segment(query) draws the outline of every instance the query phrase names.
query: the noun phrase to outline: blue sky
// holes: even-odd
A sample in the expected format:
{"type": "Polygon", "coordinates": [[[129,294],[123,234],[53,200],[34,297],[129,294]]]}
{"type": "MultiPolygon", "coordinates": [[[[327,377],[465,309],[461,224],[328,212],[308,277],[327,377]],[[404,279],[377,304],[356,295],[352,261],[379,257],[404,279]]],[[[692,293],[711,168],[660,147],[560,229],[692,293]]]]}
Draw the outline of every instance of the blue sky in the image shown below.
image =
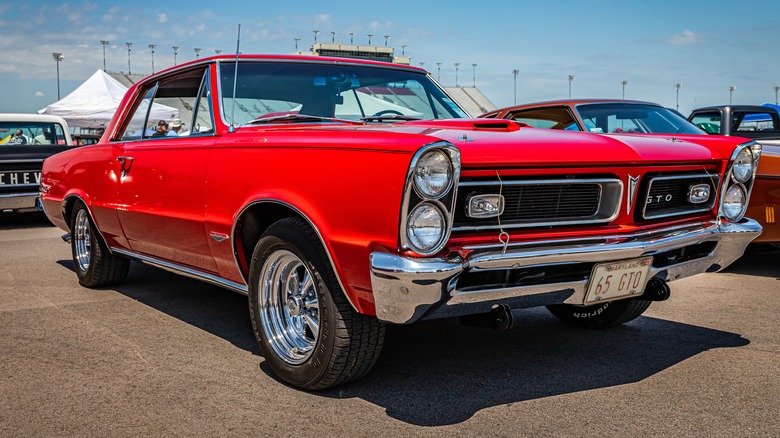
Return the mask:
{"type": "Polygon", "coordinates": [[[652,101],[675,107],[675,83],[680,82],[679,107],[684,114],[696,107],[729,103],[729,86],[734,86],[733,103],[758,104],[775,100],[774,86],[780,85],[780,0],[690,2],[661,0],[649,1],[578,0],[493,2],[353,1],[227,1],[87,2],[54,3],[31,0],[26,2],[0,3],[0,81],[3,95],[0,112],[34,112],[57,99],[56,65],[51,53],[60,51],[66,57],[60,64],[60,85],[63,98],[103,65],[102,40],[107,40],[106,61],[108,71],[127,71],[127,42],[132,42],[131,63],[132,73],[151,73],[151,44],[155,44],[155,71],[173,65],[173,46],[180,46],[178,62],[195,59],[194,47],[203,48],[201,56],[213,54],[215,49],[234,53],[237,24],[241,23],[241,51],[245,53],[292,53],[295,48],[294,38],[300,38],[299,48],[307,49],[313,41],[313,30],[319,30],[318,42],[329,41],[333,30],[337,42],[349,43],[349,31],[354,33],[355,44],[367,44],[367,34],[374,34],[372,44],[384,44],[384,34],[399,54],[403,44],[405,54],[437,76],[436,62],[442,63],[439,82],[448,87],[456,84],[454,63],[459,63],[458,84],[471,87],[476,70],[476,85],[500,108],[514,103],[513,69],[517,69],[517,103],[568,98],[568,75],[574,75],[571,97],[622,97],[622,81],[626,79],[626,98],[652,101]]]}

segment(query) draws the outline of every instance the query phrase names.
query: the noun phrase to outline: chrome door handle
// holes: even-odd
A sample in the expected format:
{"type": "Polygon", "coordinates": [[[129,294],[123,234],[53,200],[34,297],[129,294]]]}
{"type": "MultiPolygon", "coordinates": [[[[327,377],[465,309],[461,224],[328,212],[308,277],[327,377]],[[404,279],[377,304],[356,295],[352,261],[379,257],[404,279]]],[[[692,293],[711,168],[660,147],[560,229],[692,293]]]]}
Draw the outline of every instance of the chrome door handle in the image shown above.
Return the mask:
{"type": "Polygon", "coordinates": [[[125,177],[129,172],[132,166],[133,161],[133,157],[127,156],[120,156],[115,159],[120,163],[120,173],[121,177],[125,177]]]}

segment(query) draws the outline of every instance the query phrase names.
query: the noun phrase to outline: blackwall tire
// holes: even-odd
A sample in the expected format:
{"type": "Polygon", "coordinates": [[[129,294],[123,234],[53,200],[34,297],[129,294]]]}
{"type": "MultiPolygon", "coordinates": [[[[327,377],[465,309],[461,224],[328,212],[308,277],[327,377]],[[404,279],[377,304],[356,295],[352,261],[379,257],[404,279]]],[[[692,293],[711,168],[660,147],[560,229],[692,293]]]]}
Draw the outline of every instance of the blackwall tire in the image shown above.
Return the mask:
{"type": "Polygon", "coordinates": [[[640,300],[632,300],[630,299],[607,302],[600,304],[585,306],[578,306],[566,304],[562,304],[547,306],[548,310],[555,316],[565,323],[575,326],[590,328],[605,328],[614,327],[623,324],[639,317],[650,305],[652,301],[640,300]]]}
{"type": "Polygon", "coordinates": [[[71,217],[71,247],[74,266],[79,282],[83,286],[92,288],[108,286],[118,284],[125,280],[129,271],[130,260],[110,253],[107,247],[97,232],[87,209],[82,202],[78,202],[73,209],[71,217]]]}
{"type": "Polygon", "coordinates": [[[381,351],[385,332],[385,325],[374,317],[359,314],[351,306],[341,289],[318,237],[307,223],[297,218],[287,218],[277,222],[267,229],[255,248],[250,266],[249,297],[250,312],[254,333],[264,357],[272,371],[281,379],[294,386],[308,390],[321,390],[356,379],[366,374],[375,364],[381,351]]]}

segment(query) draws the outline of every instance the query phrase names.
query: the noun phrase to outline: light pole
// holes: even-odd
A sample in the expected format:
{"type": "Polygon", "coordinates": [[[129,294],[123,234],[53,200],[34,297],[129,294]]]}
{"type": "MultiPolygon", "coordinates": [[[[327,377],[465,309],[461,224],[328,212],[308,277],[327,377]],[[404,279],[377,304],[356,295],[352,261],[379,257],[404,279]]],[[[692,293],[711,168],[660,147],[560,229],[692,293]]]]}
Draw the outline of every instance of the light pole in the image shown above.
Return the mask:
{"type": "Polygon", "coordinates": [[[371,43],[371,38],[375,35],[371,34],[367,34],[368,40],[368,44],[370,47],[371,43]]]}
{"type": "Polygon", "coordinates": [[[472,63],[473,71],[473,88],[476,88],[476,69],[477,65],[476,63],[472,63]]]}
{"type": "Polygon", "coordinates": [[[460,63],[454,63],[455,69],[455,86],[457,89],[458,85],[458,72],[460,63]]]}
{"type": "Polygon", "coordinates": [[[571,94],[572,82],[574,79],[574,75],[568,75],[569,97],[568,95],[569,99],[571,99],[571,94]]]}
{"type": "Polygon", "coordinates": [[[53,54],[52,52],[53,58],[56,62],[57,82],[58,100],[60,100],[60,88],[59,67],[59,63],[64,60],[64,56],[62,53],[54,52],[53,54]]]}
{"type": "Polygon", "coordinates": [[[349,32],[350,38],[350,42],[351,46],[353,44],[353,40],[355,33],[353,32],[349,32]]]}
{"type": "Polygon", "coordinates": [[[295,51],[298,52],[298,47],[300,39],[301,38],[294,38],[295,46],[295,51]]]}
{"type": "Polygon", "coordinates": [[[512,72],[514,80],[514,105],[518,104],[517,103],[517,77],[520,72],[518,69],[513,69],[512,72]]]}
{"type": "Polygon", "coordinates": [[[100,42],[103,47],[103,67],[104,73],[106,70],[106,57],[105,53],[106,47],[109,43],[109,41],[105,40],[100,40],[100,42]]]}
{"type": "Polygon", "coordinates": [[[775,105],[778,105],[778,93],[780,90],[780,86],[774,86],[773,88],[775,92],[775,105]]]}
{"type": "Polygon", "coordinates": [[[405,48],[408,46],[406,45],[401,45],[402,51],[402,56],[405,56],[405,48]]]}
{"type": "Polygon", "coordinates": [[[621,81],[622,87],[622,99],[626,100],[625,99],[625,89],[628,82],[627,80],[623,80],[621,81]]]}
{"type": "Polygon", "coordinates": [[[314,30],[312,31],[314,35],[314,42],[316,45],[317,41],[317,37],[320,32],[319,30],[314,30]]]}
{"type": "Polygon", "coordinates": [[[729,101],[730,106],[732,103],[733,92],[736,90],[736,86],[732,86],[734,85],[730,86],[729,87],[729,94],[730,96],[729,101]]]}
{"type": "Polygon", "coordinates": [[[174,65],[177,65],[177,56],[179,48],[178,46],[172,46],[172,48],[174,52],[174,65]]]}
{"type": "Polygon", "coordinates": [[[149,44],[148,46],[151,50],[151,56],[152,70],[152,74],[156,73],[155,72],[154,63],[154,58],[155,48],[158,46],[154,44],[149,44]]]}
{"type": "Polygon", "coordinates": [[[130,58],[131,48],[133,44],[134,43],[128,42],[126,42],[127,49],[128,55],[128,75],[131,75],[131,65],[130,58]]]}
{"type": "Polygon", "coordinates": [[[678,82],[679,83],[675,83],[674,85],[676,89],[676,110],[679,111],[679,93],[680,89],[682,86],[682,84],[678,82]]]}
{"type": "Polygon", "coordinates": [[[437,67],[437,82],[441,82],[440,79],[440,72],[442,64],[441,62],[438,62],[436,63],[437,67]]]}
{"type": "Polygon", "coordinates": [[[216,55],[220,55],[223,51],[220,49],[215,49],[215,53],[216,55]]]}
{"type": "Polygon", "coordinates": [[[335,36],[337,32],[333,31],[330,32],[330,33],[332,37],[332,43],[335,44],[335,36]]]}
{"type": "Polygon", "coordinates": [[[388,44],[388,41],[390,37],[389,35],[384,35],[385,42],[385,46],[389,45],[388,44]]]}
{"type": "Polygon", "coordinates": [[[196,60],[199,59],[199,55],[202,49],[200,48],[195,48],[193,49],[196,55],[196,60]]]}

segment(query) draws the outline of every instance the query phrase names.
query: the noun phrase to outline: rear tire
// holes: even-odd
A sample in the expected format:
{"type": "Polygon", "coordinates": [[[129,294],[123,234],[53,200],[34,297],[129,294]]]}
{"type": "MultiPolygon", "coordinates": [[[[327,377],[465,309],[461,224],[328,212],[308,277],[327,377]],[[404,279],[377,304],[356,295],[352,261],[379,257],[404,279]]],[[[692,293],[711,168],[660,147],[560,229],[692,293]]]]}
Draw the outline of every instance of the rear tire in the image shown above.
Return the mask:
{"type": "Polygon", "coordinates": [[[365,375],[376,363],[384,341],[385,325],[376,318],[359,314],[353,309],[339,285],[326,253],[317,236],[307,223],[297,218],[286,218],[271,225],[255,247],[250,267],[249,288],[249,306],[255,337],[271,370],[281,379],[294,386],[309,390],[320,390],[351,381],[365,375]]]}
{"type": "Polygon", "coordinates": [[[86,287],[93,288],[119,284],[125,280],[129,271],[130,260],[110,253],[106,245],[102,240],[94,225],[86,207],[82,202],[78,202],[74,207],[71,218],[71,247],[74,267],[80,284],[86,287]]]}
{"type": "Polygon", "coordinates": [[[650,306],[651,302],[646,300],[627,299],[586,306],[578,306],[567,304],[560,304],[547,306],[548,310],[555,316],[565,323],[575,326],[590,328],[607,328],[617,326],[630,321],[638,317],[650,306]]]}

